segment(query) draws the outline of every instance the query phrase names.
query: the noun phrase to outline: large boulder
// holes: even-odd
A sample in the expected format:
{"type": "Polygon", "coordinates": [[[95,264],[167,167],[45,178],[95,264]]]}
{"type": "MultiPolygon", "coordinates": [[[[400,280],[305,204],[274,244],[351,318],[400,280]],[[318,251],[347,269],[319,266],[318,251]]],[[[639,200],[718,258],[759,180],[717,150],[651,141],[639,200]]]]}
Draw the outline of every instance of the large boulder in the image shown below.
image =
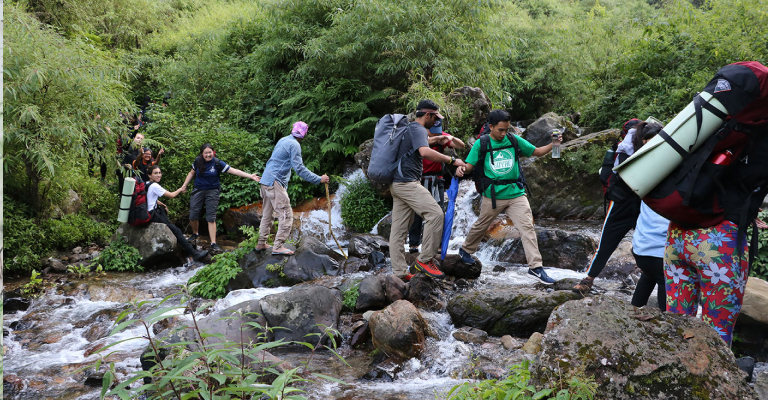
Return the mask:
{"type": "Polygon", "coordinates": [[[380,251],[387,256],[389,255],[389,244],[388,239],[378,235],[370,234],[355,234],[350,239],[348,244],[349,254],[352,257],[357,257],[364,259],[368,257],[368,255],[375,251],[380,251]]]}
{"type": "MultiPolygon", "coordinates": [[[[288,341],[310,341],[316,343],[317,339],[305,335],[316,333],[323,334],[324,330],[323,326],[339,329],[339,318],[342,307],[341,294],[338,290],[309,284],[295,287],[286,292],[266,296],[260,300],[262,314],[270,326],[287,328],[273,331],[274,340],[284,339],[288,341]]],[[[322,341],[327,341],[327,337],[322,341]]]]}
{"type": "Polygon", "coordinates": [[[374,346],[389,356],[404,359],[420,356],[426,346],[426,336],[430,335],[428,325],[419,312],[411,303],[405,300],[398,300],[383,310],[374,312],[369,321],[374,346]]]}
{"type": "Polygon", "coordinates": [[[240,237],[243,235],[240,228],[244,226],[253,227],[254,229],[258,229],[260,224],[260,204],[253,204],[237,208],[232,208],[225,210],[222,219],[222,223],[227,234],[231,237],[240,237]]]}
{"type": "Polygon", "coordinates": [[[742,372],[737,368],[734,356],[726,344],[710,326],[697,318],[670,313],[663,313],[654,307],[639,309],[622,300],[607,296],[598,296],[578,301],[568,302],[555,310],[549,319],[539,355],[532,368],[532,384],[541,385],[549,384],[553,378],[564,379],[579,373],[594,377],[599,386],[595,399],[729,399],[756,399],[756,395],[749,387],[742,372]]]}
{"type": "Polygon", "coordinates": [[[471,126],[474,128],[480,128],[487,120],[488,115],[492,109],[490,98],[480,88],[476,87],[465,86],[452,91],[449,96],[454,102],[464,103],[465,106],[468,106],[472,113],[471,126]]]}
{"type": "Polygon", "coordinates": [[[335,252],[314,237],[307,236],[302,239],[293,256],[276,256],[267,251],[258,252],[254,251],[249,252],[239,260],[239,265],[244,270],[231,280],[227,286],[227,291],[257,287],[265,287],[287,286],[302,282],[310,281],[325,275],[336,276],[344,260],[343,256],[335,252]]]}
{"type": "Polygon", "coordinates": [[[389,240],[389,238],[391,231],[392,220],[392,216],[391,212],[384,217],[380,220],[374,228],[373,233],[378,235],[389,240]]]}
{"type": "Polygon", "coordinates": [[[497,286],[483,289],[473,290],[460,294],[449,301],[447,309],[455,326],[468,326],[483,330],[494,336],[512,335],[520,337],[528,337],[534,332],[544,332],[550,314],[556,307],[570,300],[581,298],[581,295],[569,290],[553,291],[548,293],[545,291],[519,287],[503,287],[497,286]]]}
{"type": "Polygon", "coordinates": [[[612,129],[580,137],[561,144],[562,158],[554,160],[549,154],[541,157],[531,157],[521,162],[529,189],[528,193],[532,211],[535,218],[576,219],[599,219],[604,217],[602,184],[597,176],[605,150],[619,138],[619,130],[612,129]]]}
{"type": "Polygon", "coordinates": [[[118,228],[115,236],[122,236],[129,245],[138,249],[141,259],[140,264],[145,267],[160,268],[180,266],[185,262],[176,238],[166,224],[158,223],[150,223],[147,225],[136,227],[123,223],[118,228]]]}
{"type": "Polygon", "coordinates": [[[420,273],[412,277],[408,284],[408,290],[405,298],[415,306],[430,311],[442,311],[446,306],[448,297],[445,289],[443,289],[442,282],[427,276],[424,274],[420,273]]]}
{"type": "Polygon", "coordinates": [[[442,262],[440,267],[444,274],[458,278],[476,279],[480,276],[482,269],[482,264],[477,257],[472,256],[476,263],[469,265],[465,264],[457,254],[448,254],[442,262]]]}
{"type": "Polygon", "coordinates": [[[768,283],[761,279],[754,277],[749,277],[747,282],[740,315],[734,329],[734,337],[738,337],[739,341],[734,341],[733,346],[734,352],[737,352],[749,355],[761,361],[768,359],[768,316],[765,311],[768,310],[768,283]]]}
{"type": "Polygon", "coordinates": [[[359,288],[359,293],[356,304],[355,309],[356,312],[363,312],[369,310],[378,310],[383,308],[388,305],[386,297],[386,292],[379,275],[369,275],[362,279],[359,288]]]}
{"type": "MultiPolygon", "coordinates": [[[[367,172],[371,157],[374,139],[369,139],[359,145],[358,152],[354,156],[355,163],[361,168],[366,176],[367,177],[367,172]]],[[[380,183],[372,182],[371,180],[371,185],[375,188],[378,193],[384,197],[391,197],[391,193],[389,191],[389,185],[380,183]]]]}
{"type": "Polygon", "coordinates": [[[563,136],[563,143],[577,138],[578,134],[578,128],[570,121],[565,117],[560,116],[552,112],[544,115],[526,127],[523,137],[528,141],[537,147],[544,146],[552,142],[551,134],[555,130],[559,130],[563,136]]]}
{"type": "MultiPolygon", "coordinates": [[[[587,266],[596,248],[596,243],[590,236],[577,232],[569,232],[559,229],[536,227],[538,245],[544,265],[573,270],[582,270],[587,266]]],[[[505,218],[497,221],[486,232],[487,246],[499,247],[496,258],[500,261],[523,264],[527,262],[519,230],[513,226],[509,220],[505,218]]]]}

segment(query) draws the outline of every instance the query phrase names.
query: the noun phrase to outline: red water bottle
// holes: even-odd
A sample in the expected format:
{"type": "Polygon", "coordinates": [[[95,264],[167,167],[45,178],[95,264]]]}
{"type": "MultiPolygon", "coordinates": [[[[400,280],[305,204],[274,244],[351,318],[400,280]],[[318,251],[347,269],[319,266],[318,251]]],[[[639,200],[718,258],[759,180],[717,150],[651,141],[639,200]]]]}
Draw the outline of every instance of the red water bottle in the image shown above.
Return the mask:
{"type": "Polygon", "coordinates": [[[725,166],[730,165],[733,159],[733,153],[729,150],[714,154],[710,157],[709,162],[718,165],[723,165],[725,166]]]}

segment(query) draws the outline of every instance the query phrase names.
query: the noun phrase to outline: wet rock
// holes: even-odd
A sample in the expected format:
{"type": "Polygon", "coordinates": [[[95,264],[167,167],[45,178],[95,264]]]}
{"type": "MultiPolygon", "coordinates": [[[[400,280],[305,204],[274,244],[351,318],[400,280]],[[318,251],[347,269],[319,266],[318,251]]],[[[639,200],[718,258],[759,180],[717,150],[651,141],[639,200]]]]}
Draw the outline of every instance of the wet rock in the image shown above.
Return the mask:
{"type": "Polygon", "coordinates": [[[516,287],[493,287],[480,290],[473,290],[459,295],[450,300],[447,309],[454,324],[474,327],[485,331],[494,336],[509,334],[517,336],[528,337],[534,332],[543,332],[549,317],[553,309],[569,300],[580,298],[580,295],[570,291],[553,291],[549,293],[532,289],[516,287]]]}
{"type": "Polygon", "coordinates": [[[363,313],[363,319],[367,321],[369,321],[371,316],[372,316],[375,311],[374,310],[370,310],[363,313]]]}
{"type": "Polygon", "coordinates": [[[765,400],[768,399],[768,371],[761,371],[757,373],[755,380],[754,388],[758,395],[761,400],[765,400]]]}
{"type": "MultiPolygon", "coordinates": [[[[570,232],[559,229],[536,227],[538,245],[544,265],[573,270],[583,270],[591,258],[596,248],[596,244],[590,236],[577,232],[570,232]]],[[[519,231],[513,227],[510,221],[504,220],[490,227],[486,235],[488,239],[487,246],[494,246],[500,248],[495,259],[511,263],[526,264],[527,262],[519,231]]]]}
{"type": "Polygon", "coordinates": [[[361,378],[361,380],[369,381],[392,382],[396,376],[402,369],[402,363],[397,358],[389,358],[378,364],[361,378]]]}
{"type": "Polygon", "coordinates": [[[598,385],[597,399],[687,399],[692,398],[725,399],[757,399],[755,393],[749,388],[736,364],[733,354],[715,331],[701,319],[670,313],[663,313],[654,307],[637,309],[628,302],[607,296],[597,296],[579,301],[567,302],[552,313],[542,343],[542,351],[532,367],[531,383],[539,386],[550,383],[553,377],[569,377],[578,371],[595,378],[598,385]]]}
{"type": "Polygon", "coordinates": [[[768,310],[768,282],[755,277],[750,277],[747,282],[740,315],[738,322],[762,326],[764,329],[768,329],[768,313],[765,312],[768,310]]]}
{"type": "Polygon", "coordinates": [[[90,342],[94,342],[97,340],[108,336],[110,332],[110,327],[100,324],[94,324],[87,329],[83,332],[82,336],[90,342]]]}
{"type": "Polygon", "coordinates": [[[391,212],[388,214],[379,221],[375,228],[376,234],[380,236],[388,239],[390,237],[392,221],[391,212]]]}
{"type": "Polygon", "coordinates": [[[406,299],[417,307],[431,311],[439,311],[444,309],[446,305],[444,293],[438,281],[423,274],[417,274],[408,282],[408,291],[406,295],[406,299]]]}
{"type": "MultiPolygon", "coordinates": [[[[342,307],[341,294],[338,290],[330,289],[321,286],[307,285],[302,285],[293,288],[289,291],[267,296],[260,300],[262,314],[270,326],[276,326],[287,328],[274,331],[274,340],[284,339],[288,341],[306,341],[305,335],[313,333],[324,334],[322,326],[331,327],[338,329],[339,325],[339,318],[342,307]]],[[[317,338],[311,339],[314,343],[317,338]]]]}
{"type": "MultiPolygon", "coordinates": [[[[373,147],[373,139],[369,139],[359,145],[358,152],[354,156],[355,163],[361,168],[366,176],[367,178],[367,172],[373,147]]],[[[371,185],[376,189],[378,193],[384,197],[391,197],[388,184],[377,183],[371,181],[371,185]]]]}
{"type": "Polygon", "coordinates": [[[224,211],[222,218],[222,224],[226,233],[231,237],[242,237],[243,234],[240,228],[244,226],[251,227],[258,230],[261,220],[255,206],[253,205],[236,208],[231,208],[224,211]]]}
{"type": "Polygon", "coordinates": [[[541,350],[541,343],[543,338],[542,334],[538,332],[534,332],[526,343],[523,345],[522,350],[529,354],[538,354],[541,350]]]}
{"type": "Polygon", "coordinates": [[[552,159],[550,155],[529,158],[521,162],[530,191],[529,201],[535,218],[575,219],[601,219],[604,215],[602,185],[598,178],[597,171],[584,168],[583,163],[587,158],[603,156],[605,150],[619,138],[619,130],[613,129],[579,137],[561,145],[562,159],[552,159]],[[583,154],[576,164],[568,158],[572,154],[583,154]]]}
{"type": "Polygon", "coordinates": [[[361,281],[359,289],[359,295],[356,304],[355,309],[357,312],[361,312],[369,310],[379,310],[387,306],[386,292],[379,275],[368,275],[361,281]]]}
{"type": "Polygon", "coordinates": [[[352,336],[350,343],[350,347],[357,348],[365,346],[372,338],[370,329],[368,321],[360,321],[353,327],[352,336]]]}
{"type": "Polygon", "coordinates": [[[399,300],[383,310],[374,312],[369,321],[374,346],[389,356],[405,359],[419,356],[426,347],[426,337],[429,333],[428,325],[414,305],[405,300],[399,300]]]}
{"type": "Polygon", "coordinates": [[[310,281],[325,275],[336,276],[344,259],[341,255],[335,252],[315,238],[306,235],[301,241],[293,256],[273,256],[269,250],[260,252],[252,251],[239,260],[239,264],[243,271],[230,281],[227,286],[227,291],[260,287],[272,287],[292,285],[302,282],[310,281]]]}
{"type": "Polygon", "coordinates": [[[453,332],[452,336],[457,340],[467,343],[481,344],[485,342],[488,338],[488,334],[484,331],[471,327],[467,327],[465,326],[453,332]]]}
{"type": "MultiPolygon", "coordinates": [[[[638,271],[634,257],[632,254],[631,234],[628,234],[626,238],[620,243],[607,262],[604,268],[599,275],[600,278],[615,279],[620,279],[628,277],[632,273],[638,271]]],[[[589,262],[588,262],[584,266],[585,269],[589,262]]]]}
{"type": "Polygon", "coordinates": [[[495,272],[506,272],[506,268],[502,266],[498,265],[495,265],[492,271],[495,272]]]}
{"type": "Polygon", "coordinates": [[[101,387],[103,383],[104,375],[103,373],[96,373],[89,376],[85,379],[84,383],[86,386],[97,387],[101,387]]]}
{"type": "Polygon", "coordinates": [[[389,255],[389,242],[384,237],[372,234],[356,234],[351,237],[348,246],[350,256],[356,257],[364,259],[368,257],[368,255],[375,251],[380,251],[387,256],[389,255]]]}
{"type": "Polygon", "coordinates": [[[67,266],[60,260],[53,258],[49,258],[47,262],[51,272],[60,273],[66,273],[67,271],[67,266]]]}
{"type": "Polygon", "coordinates": [[[370,271],[372,267],[368,260],[362,259],[352,256],[351,255],[348,259],[343,262],[341,267],[340,274],[350,274],[362,271],[370,271]]]}
{"type": "Polygon", "coordinates": [[[18,398],[24,389],[24,383],[23,379],[14,374],[8,374],[7,372],[3,374],[3,392],[4,398],[18,398]]]}
{"type": "Polygon", "coordinates": [[[473,256],[475,263],[471,265],[466,264],[463,262],[458,254],[450,254],[442,261],[440,269],[447,275],[459,278],[472,279],[476,279],[480,276],[482,269],[482,264],[477,257],[473,256]]]}
{"type": "Polygon", "coordinates": [[[154,297],[150,293],[131,287],[115,285],[101,285],[91,284],[88,291],[90,299],[93,301],[102,301],[126,303],[136,300],[146,300],[154,297]]]}
{"type": "Polygon", "coordinates": [[[374,251],[368,255],[368,263],[372,266],[371,269],[373,271],[377,271],[389,268],[388,267],[387,259],[383,253],[379,251],[374,251]]]}
{"type": "Polygon", "coordinates": [[[115,234],[123,237],[129,245],[138,249],[142,259],[140,263],[143,267],[162,268],[180,266],[185,262],[175,237],[171,231],[165,224],[157,223],[151,223],[145,226],[135,227],[122,223],[115,234]]]}
{"type": "Polygon", "coordinates": [[[3,314],[13,314],[19,311],[26,311],[29,307],[31,303],[31,299],[20,297],[10,297],[5,299],[3,303],[3,314]]]}
{"type": "Polygon", "coordinates": [[[488,115],[492,109],[489,97],[484,93],[482,89],[475,87],[466,86],[453,90],[448,96],[455,102],[463,103],[468,106],[472,111],[472,119],[471,124],[477,131],[487,120],[488,115]]]}
{"type": "Polygon", "coordinates": [[[396,301],[404,299],[405,291],[406,293],[407,288],[406,284],[399,278],[393,275],[385,275],[382,282],[385,292],[386,296],[387,304],[390,304],[396,301]]]}
{"type": "Polygon", "coordinates": [[[519,346],[512,336],[508,335],[505,335],[501,337],[501,343],[504,348],[508,350],[512,350],[519,347],[519,346]]]}
{"type": "Polygon", "coordinates": [[[556,129],[562,133],[564,143],[573,140],[577,138],[578,128],[566,118],[551,112],[540,117],[534,122],[527,126],[523,136],[526,140],[538,147],[544,146],[552,142],[551,134],[556,129]]]}

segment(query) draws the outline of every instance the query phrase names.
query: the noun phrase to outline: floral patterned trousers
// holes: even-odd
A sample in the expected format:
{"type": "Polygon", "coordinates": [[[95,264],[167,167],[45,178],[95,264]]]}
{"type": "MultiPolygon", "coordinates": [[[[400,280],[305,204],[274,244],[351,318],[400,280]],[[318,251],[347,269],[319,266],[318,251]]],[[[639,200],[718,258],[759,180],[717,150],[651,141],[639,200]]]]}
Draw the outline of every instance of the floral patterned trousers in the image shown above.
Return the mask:
{"type": "Polygon", "coordinates": [[[685,229],[673,223],[670,224],[664,258],[667,295],[667,311],[695,316],[700,303],[702,310],[702,319],[714,328],[726,343],[731,344],[733,328],[741,309],[748,275],[748,250],[746,236],[739,242],[737,237],[738,227],[728,220],[708,228],[685,229]]]}

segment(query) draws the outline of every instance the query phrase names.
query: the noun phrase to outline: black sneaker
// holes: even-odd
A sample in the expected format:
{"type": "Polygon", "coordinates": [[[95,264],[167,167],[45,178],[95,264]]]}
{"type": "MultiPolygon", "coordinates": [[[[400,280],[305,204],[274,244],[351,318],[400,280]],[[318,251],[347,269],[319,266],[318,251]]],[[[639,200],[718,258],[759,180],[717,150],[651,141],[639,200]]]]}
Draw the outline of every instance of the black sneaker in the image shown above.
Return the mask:
{"type": "Polygon", "coordinates": [[[188,242],[193,243],[194,243],[199,236],[199,234],[195,233],[193,234],[187,238],[188,242]]]}
{"type": "Polygon", "coordinates": [[[466,264],[471,265],[475,264],[475,261],[473,257],[468,253],[461,248],[460,247],[459,254],[460,256],[462,261],[466,264]]]}
{"type": "Polygon", "coordinates": [[[548,285],[556,283],[555,282],[555,280],[548,276],[545,271],[543,267],[538,267],[534,269],[528,269],[528,274],[533,276],[537,278],[543,283],[548,285]]]}
{"type": "Polygon", "coordinates": [[[218,245],[217,243],[212,243],[211,242],[210,247],[211,252],[221,252],[222,250],[218,245]]]}
{"type": "Polygon", "coordinates": [[[194,261],[199,261],[204,258],[208,255],[208,251],[206,250],[201,250],[201,251],[193,253],[192,257],[194,261]]]}

